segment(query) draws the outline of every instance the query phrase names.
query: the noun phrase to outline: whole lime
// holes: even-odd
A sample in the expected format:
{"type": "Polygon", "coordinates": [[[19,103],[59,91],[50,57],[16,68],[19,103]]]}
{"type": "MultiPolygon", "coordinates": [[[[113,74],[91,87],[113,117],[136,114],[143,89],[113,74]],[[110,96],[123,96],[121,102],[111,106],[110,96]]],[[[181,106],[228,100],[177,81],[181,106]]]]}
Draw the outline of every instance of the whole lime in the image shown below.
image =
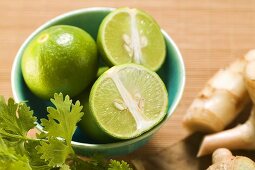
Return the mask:
{"type": "Polygon", "coordinates": [[[88,33],[81,29],[73,26],[61,25],[54,26],[47,29],[38,34],[28,45],[24,51],[21,63],[23,76],[26,83],[30,90],[39,97],[45,99],[49,99],[55,93],[61,92],[72,97],[80,93],[84,89],[95,79],[98,67],[97,47],[95,41],[88,33]]]}

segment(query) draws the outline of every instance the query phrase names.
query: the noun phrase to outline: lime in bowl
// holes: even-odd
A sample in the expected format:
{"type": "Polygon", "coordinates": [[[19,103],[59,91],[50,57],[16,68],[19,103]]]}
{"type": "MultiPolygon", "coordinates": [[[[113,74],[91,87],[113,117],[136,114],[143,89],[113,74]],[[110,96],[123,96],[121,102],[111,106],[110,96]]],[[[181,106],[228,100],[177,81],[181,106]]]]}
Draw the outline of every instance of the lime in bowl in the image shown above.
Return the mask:
{"type": "MultiPolygon", "coordinates": [[[[101,154],[107,156],[123,155],[132,152],[147,143],[155,132],[157,132],[160,128],[168,119],[172,115],[181,99],[184,90],[185,80],[185,70],[183,60],[179,49],[169,35],[163,30],[161,30],[165,40],[166,46],[166,58],[163,65],[157,72],[165,84],[168,94],[168,101],[169,103],[167,113],[162,121],[152,129],[135,138],[111,143],[98,143],[92,140],[83,132],[78,127],[73,137],[72,146],[78,154],[90,156],[89,155],[101,154]]],[[[14,60],[11,77],[13,94],[16,102],[27,101],[27,103],[33,110],[38,119],[45,117],[46,113],[46,107],[50,105],[49,101],[42,100],[35,96],[28,88],[24,81],[21,69],[21,58],[25,49],[31,40],[42,31],[54,25],[69,25],[78,27],[87,31],[95,40],[97,39],[98,31],[100,25],[105,16],[115,9],[114,8],[96,7],[94,8],[89,8],[72,11],[59,16],[50,20],[41,26],[28,37],[20,48],[14,60]]],[[[37,128],[42,131],[42,126],[37,122],[37,128]]]]}

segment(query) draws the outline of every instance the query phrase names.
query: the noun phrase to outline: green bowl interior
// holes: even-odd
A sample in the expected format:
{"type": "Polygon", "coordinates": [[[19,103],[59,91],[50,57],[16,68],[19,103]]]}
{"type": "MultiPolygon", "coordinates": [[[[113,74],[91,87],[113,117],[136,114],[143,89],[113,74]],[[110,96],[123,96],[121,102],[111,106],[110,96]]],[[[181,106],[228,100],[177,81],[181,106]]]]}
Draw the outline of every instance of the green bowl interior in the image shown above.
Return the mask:
{"type": "MultiPolygon", "coordinates": [[[[46,107],[51,105],[50,101],[45,101],[40,99],[33,94],[31,92],[26,85],[23,78],[21,70],[21,60],[22,54],[27,45],[32,38],[41,31],[51,26],[56,25],[71,25],[79,27],[83,29],[92,35],[92,36],[96,41],[99,26],[102,20],[113,8],[93,8],[89,10],[80,10],[67,13],[51,20],[37,29],[36,31],[32,33],[24,43],[20,49],[16,57],[13,65],[12,76],[12,86],[14,97],[16,101],[28,101],[28,105],[33,109],[35,114],[39,119],[45,117],[46,113],[46,107]]],[[[183,92],[185,80],[185,74],[183,61],[180,53],[174,42],[172,40],[164,31],[162,31],[165,38],[167,49],[167,56],[164,64],[161,69],[157,72],[165,83],[167,90],[169,94],[169,101],[168,112],[166,118],[161,122],[164,122],[173,112],[179,102],[183,92]]],[[[96,144],[96,142],[90,139],[83,132],[82,133],[78,127],[72,140],[76,143],[91,144],[96,144]]],[[[151,136],[159,127],[159,125],[152,130],[146,133],[139,137],[140,139],[151,136]]],[[[139,139],[131,139],[128,143],[136,142],[139,139]]]]}

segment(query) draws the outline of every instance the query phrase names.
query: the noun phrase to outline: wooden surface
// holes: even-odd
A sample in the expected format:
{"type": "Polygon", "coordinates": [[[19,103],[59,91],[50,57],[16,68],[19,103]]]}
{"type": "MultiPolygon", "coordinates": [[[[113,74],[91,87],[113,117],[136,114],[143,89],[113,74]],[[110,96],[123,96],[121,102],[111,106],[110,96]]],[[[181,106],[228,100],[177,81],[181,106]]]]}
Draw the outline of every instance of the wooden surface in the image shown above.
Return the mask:
{"type": "Polygon", "coordinates": [[[121,7],[126,6],[140,8],[148,12],[157,20],[159,24],[174,40],[177,44],[183,56],[186,68],[186,86],[182,100],[175,113],[146,146],[137,151],[136,154],[143,155],[152,154],[165,148],[168,147],[187,136],[187,132],[181,127],[181,120],[187,108],[197,93],[204,85],[207,80],[215,71],[224,66],[237,57],[243,55],[250,49],[255,48],[255,1],[251,0],[206,0],[143,0],[0,0],[0,94],[6,97],[12,96],[11,85],[11,69],[13,60],[18,49],[29,34],[46,21],[56,16],[68,11],[83,8],[100,6],[115,7],[121,7]]]}

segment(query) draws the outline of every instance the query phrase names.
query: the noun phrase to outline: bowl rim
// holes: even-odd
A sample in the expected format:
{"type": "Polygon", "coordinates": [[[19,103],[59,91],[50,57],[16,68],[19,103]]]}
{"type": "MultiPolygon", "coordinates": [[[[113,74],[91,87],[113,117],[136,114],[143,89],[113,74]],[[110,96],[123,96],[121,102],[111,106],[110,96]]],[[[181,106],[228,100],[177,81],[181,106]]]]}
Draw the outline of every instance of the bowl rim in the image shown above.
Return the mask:
{"type": "MultiPolygon", "coordinates": [[[[107,149],[115,147],[115,148],[129,145],[140,141],[153,135],[173,113],[176,109],[179,104],[181,99],[183,95],[185,84],[186,79],[185,66],[182,55],[179,49],[176,44],[170,36],[162,29],[161,28],[161,32],[163,33],[165,39],[170,42],[170,43],[175,51],[176,55],[177,53],[179,63],[178,63],[180,78],[178,79],[179,83],[179,86],[177,95],[175,99],[172,104],[172,106],[168,111],[167,116],[157,125],[150,130],[135,138],[127,140],[120,141],[112,143],[102,144],[95,144],[85,143],[73,141],[71,142],[72,146],[77,147],[88,147],[92,149],[96,148],[98,150],[103,149],[107,149]]],[[[17,69],[18,61],[25,47],[34,36],[44,29],[58,21],[64,18],[75,15],[83,13],[86,13],[100,11],[111,11],[115,9],[116,8],[108,7],[90,7],[88,8],[84,8],[67,12],[57,16],[47,21],[30,34],[22,44],[19,49],[16,55],[15,56],[12,66],[11,75],[11,86],[14,99],[16,102],[20,102],[21,100],[17,94],[16,90],[15,81],[17,69]]],[[[38,123],[36,121],[36,128],[41,131],[43,131],[43,130],[42,126],[38,123]]]]}

